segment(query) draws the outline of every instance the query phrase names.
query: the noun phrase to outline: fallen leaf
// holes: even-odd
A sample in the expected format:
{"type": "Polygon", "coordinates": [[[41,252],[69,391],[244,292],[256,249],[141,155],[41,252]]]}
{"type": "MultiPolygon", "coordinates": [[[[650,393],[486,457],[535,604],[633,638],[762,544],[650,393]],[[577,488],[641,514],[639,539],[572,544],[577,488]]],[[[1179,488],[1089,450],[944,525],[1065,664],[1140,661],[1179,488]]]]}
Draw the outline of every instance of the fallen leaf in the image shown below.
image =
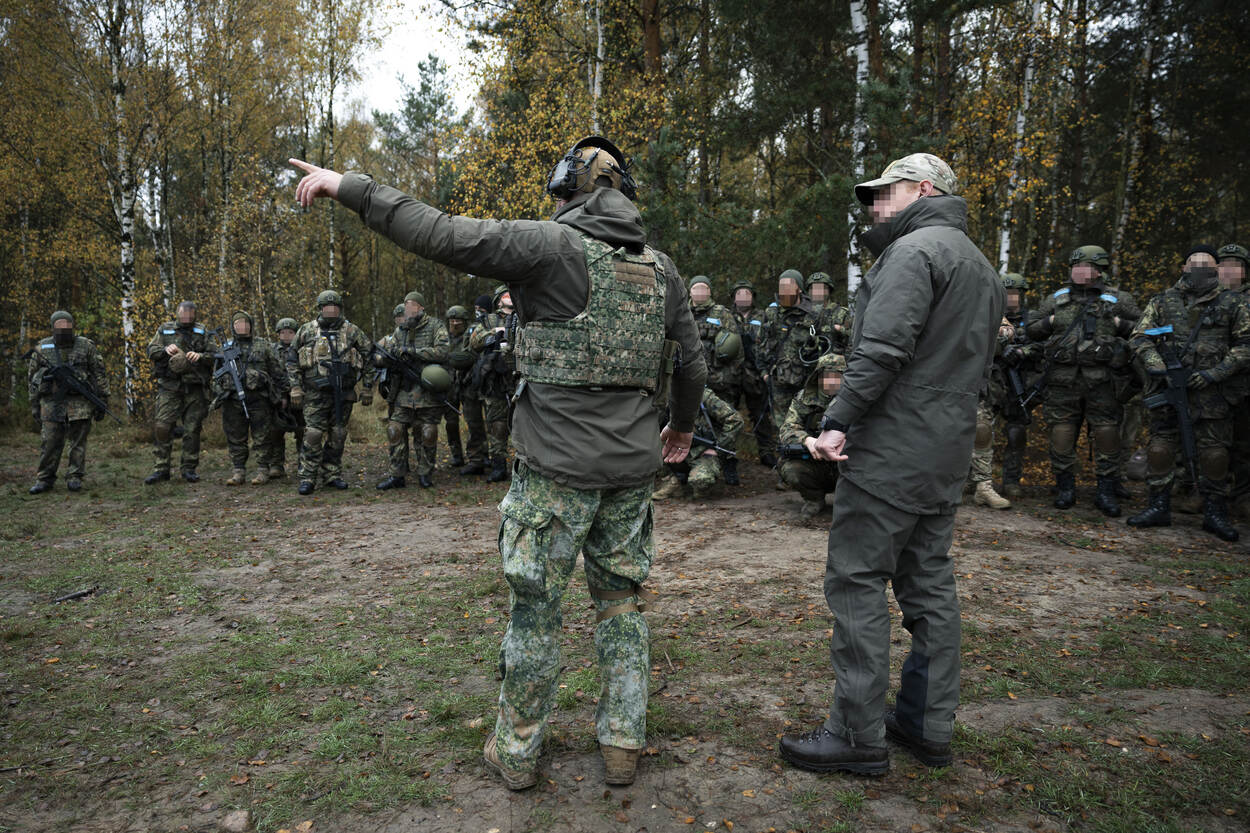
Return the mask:
{"type": "Polygon", "coordinates": [[[742,793],[743,797],[754,798],[755,796],[755,790],[750,789],[748,790],[743,790],[742,793]]]}
{"type": "Polygon", "coordinates": [[[239,774],[230,777],[230,783],[234,785],[242,785],[247,783],[250,779],[247,774],[239,774]]]}

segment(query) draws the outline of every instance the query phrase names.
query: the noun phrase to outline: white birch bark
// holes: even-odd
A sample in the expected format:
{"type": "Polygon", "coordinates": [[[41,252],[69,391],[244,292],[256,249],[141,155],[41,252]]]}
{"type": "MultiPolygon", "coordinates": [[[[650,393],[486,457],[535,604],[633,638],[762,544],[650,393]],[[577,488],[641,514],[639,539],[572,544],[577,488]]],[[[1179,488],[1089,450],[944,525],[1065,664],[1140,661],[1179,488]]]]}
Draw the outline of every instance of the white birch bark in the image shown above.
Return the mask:
{"type": "Polygon", "coordinates": [[[1041,0],[1033,0],[1032,4],[1030,28],[1027,36],[1025,64],[1020,103],[1015,117],[1013,157],[1000,221],[999,250],[999,273],[1007,273],[1009,264],[1015,196],[1019,186],[1021,169],[1023,162],[1023,143],[1031,98],[1035,61],[1035,43],[1041,12],[1041,0]]]}
{"type": "MultiPolygon", "coordinates": [[[[852,166],[856,181],[862,181],[864,176],[864,154],[866,145],[867,129],[864,101],[864,89],[868,80],[869,66],[869,53],[867,41],[867,19],[865,13],[865,4],[863,0],[851,0],[850,7],[852,33],[855,40],[856,78],[853,125],[852,123],[852,166]]],[[[853,196],[847,215],[848,242],[847,265],[847,279],[848,299],[854,295],[862,278],[859,249],[855,234],[857,226],[858,206],[853,196]]]]}

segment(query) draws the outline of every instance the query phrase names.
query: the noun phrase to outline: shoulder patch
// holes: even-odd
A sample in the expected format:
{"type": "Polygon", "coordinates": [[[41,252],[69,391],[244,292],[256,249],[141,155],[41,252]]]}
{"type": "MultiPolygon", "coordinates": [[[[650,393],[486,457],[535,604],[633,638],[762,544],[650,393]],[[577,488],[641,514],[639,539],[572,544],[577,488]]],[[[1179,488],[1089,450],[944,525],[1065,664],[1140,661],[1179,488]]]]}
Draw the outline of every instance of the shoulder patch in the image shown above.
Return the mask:
{"type": "Polygon", "coordinates": [[[705,319],[708,323],[718,326],[722,325],[721,324],[721,320],[718,318],[709,317],[705,319]]]}
{"type": "Polygon", "coordinates": [[[752,325],[757,325],[755,326],[763,325],[761,321],[757,319],[751,319],[749,323],[752,325]]]}
{"type": "Polygon", "coordinates": [[[1070,287],[1065,287],[1055,292],[1052,296],[1058,298],[1058,297],[1066,295],[1070,293],[1070,287]]]}
{"type": "Polygon", "coordinates": [[[1100,299],[1109,303],[1118,303],[1118,297],[1114,295],[1108,293],[1104,293],[1099,296],[1100,299]]]}
{"type": "Polygon", "coordinates": [[[205,334],[206,330],[202,326],[197,324],[193,327],[193,331],[197,334],[205,334]]]}
{"type": "Polygon", "coordinates": [[[778,307],[778,303],[775,301],[769,304],[769,308],[774,308],[778,307]]]}
{"type": "Polygon", "coordinates": [[[165,335],[174,335],[177,331],[173,328],[162,328],[160,332],[165,335]]]}
{"type": "Polygon", "coordinates": [[[1156,336],[1165,335],[1173,333],[1173,329],[1172,325],[1165,325],[1165,326],[1150,328],[1143,330],[1143,333],[1148,336],[1156,336]]]}
{"type": "Polygon", "coordinates": [[[41,349],[48,350],[55,349],[55,343],[44,343],[40,345],[41,349]]]}

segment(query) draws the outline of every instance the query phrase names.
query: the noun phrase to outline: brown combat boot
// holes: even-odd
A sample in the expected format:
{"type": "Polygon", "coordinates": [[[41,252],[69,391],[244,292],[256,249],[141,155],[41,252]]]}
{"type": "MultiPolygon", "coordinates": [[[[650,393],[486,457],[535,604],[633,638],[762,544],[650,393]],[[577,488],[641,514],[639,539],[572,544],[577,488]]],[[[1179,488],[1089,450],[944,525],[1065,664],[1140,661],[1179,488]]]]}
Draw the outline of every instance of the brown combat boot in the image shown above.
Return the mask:
{"type": "Polygon", "coordinates": [[[267,470],[263,467],[258,470],[256,475],[251,481],[251,485],[265,485],[269,480],[269,476],[267,470]]]}
{"type": "Polygon", "coordinates": [[[497,736],[493,731],[486,740],[483,753],[486,764],[500,774],[506,786],[511,790],[517,791],[533,787],[537,782],[537,773],[533,770],[513,770],[505,767],[501,761],[497,747],[497,736]]]}
{"type": "Polygon", "coordinates": [[[1004,510],[1011,507],[1011,502],[997,493],[994,489],[990,481],[980,481],[975,488],[975,493],[974,502],[979,505],[983,505],[998,510],[1004,510]]]}
{"type": "Polygon", "coordinates": [[[628,785],[633,783],[635,779],[638,758],[640,753],[638,749],[629,749],[601,744],[600,748],[603,757],[605,768],[605,782],[610,785],[628,785]]]}
{"type": "Polygon", "coordinates": [[[244,469],[237,468],[233,470],[232,475],[226,482],[226,486],[234,486],[243,485],[246,480],[246,475],[244,469]]]}
{"type": "Polygon", "coordinates": [[[269,467],[268,472],[269,479],[281,479],[286,477],[286,473],[284,467],[281,465],[274,465],[269,467]]]}

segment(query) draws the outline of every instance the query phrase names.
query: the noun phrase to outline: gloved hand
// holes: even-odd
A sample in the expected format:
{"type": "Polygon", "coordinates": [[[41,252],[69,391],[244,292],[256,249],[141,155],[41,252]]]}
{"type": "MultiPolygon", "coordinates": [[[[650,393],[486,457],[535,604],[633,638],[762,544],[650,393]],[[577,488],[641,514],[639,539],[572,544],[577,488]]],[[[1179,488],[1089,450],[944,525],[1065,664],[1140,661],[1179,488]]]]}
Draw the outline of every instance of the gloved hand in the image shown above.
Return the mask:
{"type": "Polygon", "coordinates": [[[290,402],[292,406],[298,408],[302,407],[304,398],[304,394],[301,388],[295,387],[290,390],[289,396],[290,402]]]}
{"type": "Polygon", "coordinates": [[[1194,371],[1189,377],[1187,381],[1187,388],[1195,390],[1202,390],[1214,384],[1214,380],[1208,371],[1194,371]]]}
{"type": "Polygon", "coordinates": [[[360,395],[360,402],[363,406],[367,407],[371,406],[374,398],[373,390],[370,387],[362,391],[360,395]]]}
{"type": "Polygon", "coordinates": [[[103,409],[96,409],[93,415],[93,419],[98,422],[103,419],[106,414],[103,409]]]}

